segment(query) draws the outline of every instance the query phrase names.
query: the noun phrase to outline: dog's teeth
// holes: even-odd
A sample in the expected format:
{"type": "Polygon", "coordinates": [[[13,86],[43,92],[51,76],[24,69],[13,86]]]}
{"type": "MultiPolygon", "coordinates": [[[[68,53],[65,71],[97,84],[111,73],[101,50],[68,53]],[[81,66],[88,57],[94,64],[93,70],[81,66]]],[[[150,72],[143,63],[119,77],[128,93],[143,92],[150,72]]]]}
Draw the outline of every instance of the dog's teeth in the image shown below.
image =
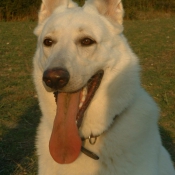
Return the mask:
{"type": "Polygon", "coordinates": [[[82,101],[79,105],[79,108],[81,108],[83,104],[83,103],[82,101]]]}
{"type": "Polygon", "coordinates": [[[84,87],[82,91],[82,95],[80,105],[79,103],[79,107],[80,109],[83,105],[83,104],[85,101],[87,94],[87,87],[84,87]]]}
{"type": "Polygon", "coordinates": [[[86,97],[84,95],[81,100],[83,103],[85,101],[86,97]]]}
{"type": "Polygon", "coordinates": [[[86,96],[87,94],[87,87],[84,87],[83,90],[83,96],[86,96]]]}

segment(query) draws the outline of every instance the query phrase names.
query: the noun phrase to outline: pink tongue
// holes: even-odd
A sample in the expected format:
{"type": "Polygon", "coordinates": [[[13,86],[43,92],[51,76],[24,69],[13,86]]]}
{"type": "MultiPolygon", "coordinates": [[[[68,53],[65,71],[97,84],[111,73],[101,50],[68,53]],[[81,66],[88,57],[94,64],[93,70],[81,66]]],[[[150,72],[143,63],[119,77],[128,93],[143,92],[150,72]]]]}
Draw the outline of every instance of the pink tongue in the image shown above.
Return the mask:
{"type": "Polygon", "coordinates": [[[81,148],[81,138],[79,137],[78,130],[76,124],[76,117],[79,109],[80,93],[81,92],[76,92],[78,93],[71,93],[73,94],[65,93],[60,93],[58,94],[57,103],[57,111],[55,119],[49,145],[50,153],[53,159],[58,163],[63,164],[67,164],[73,162],[79,155],[81,148]]]}

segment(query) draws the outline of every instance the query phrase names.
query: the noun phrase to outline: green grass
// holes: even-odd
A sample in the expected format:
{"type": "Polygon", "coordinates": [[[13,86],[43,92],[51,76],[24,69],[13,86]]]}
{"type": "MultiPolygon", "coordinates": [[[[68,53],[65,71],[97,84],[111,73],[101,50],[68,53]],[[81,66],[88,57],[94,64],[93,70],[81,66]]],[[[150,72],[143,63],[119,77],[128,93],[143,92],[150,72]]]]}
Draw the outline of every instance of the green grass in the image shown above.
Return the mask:
{"type": "MultiPolygon", "coordinates": [[[[35,147],[34,147],[36,128],[39,122],[40,112],[32,79],[32,57],[33,57],[36,45],[36,39],[32,32],[36,23],[34,22],[0,22],[0,58],[1,62],[0,77],[0,175],[23,175],[25,174],[32,175],[36,174],[37,168],[37,159],[35,155],[35,147]]],[[[142,21],[125,21],[125,34],[134,51],[136,52],[140,59],[140,63],[142,68],[142,83],[146,90],[152,95],[159,105],[162,111],[161,113],[160,128],[164,144],[171,154],[174,161],[175,161],[175,93],[175,48],[175,17],[167,19],[161,19],[142,21]]]]}
{"type": "Polygon", "coordinates": [[[0,49],[1,60],[0,79],[0,174],[4,175],[17,174],[35,174],[36,168],[36,162],[34,144],[36,128],[39,121],[40,111],[39,111],[37,99],[35,97],[35,93],[33,84],[32,79],[32,57],[34,54],[36,43],[36,39],[32,33],[35,23],[23,22],[15,22],[7,23],[3,22],[5,23],[0,23],[0,42],[1,40],[0,49]]]}

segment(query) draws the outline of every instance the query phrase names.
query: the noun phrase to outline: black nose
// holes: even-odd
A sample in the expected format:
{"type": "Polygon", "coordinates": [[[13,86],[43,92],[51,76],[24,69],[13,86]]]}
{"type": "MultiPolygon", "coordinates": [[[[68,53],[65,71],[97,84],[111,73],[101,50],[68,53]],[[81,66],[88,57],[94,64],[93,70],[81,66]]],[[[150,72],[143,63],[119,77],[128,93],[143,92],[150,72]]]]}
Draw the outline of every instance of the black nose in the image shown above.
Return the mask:
{"type": "Polygon", "coordinates": [[[53,89],[53,90],[57,90],[62,88],[68,83],[70,76],[69,72],[65,69],[61,68],[51,68],[53,69],[48,69],[44,72],[43,76],[43,80],[47,86],[53,89]]]}

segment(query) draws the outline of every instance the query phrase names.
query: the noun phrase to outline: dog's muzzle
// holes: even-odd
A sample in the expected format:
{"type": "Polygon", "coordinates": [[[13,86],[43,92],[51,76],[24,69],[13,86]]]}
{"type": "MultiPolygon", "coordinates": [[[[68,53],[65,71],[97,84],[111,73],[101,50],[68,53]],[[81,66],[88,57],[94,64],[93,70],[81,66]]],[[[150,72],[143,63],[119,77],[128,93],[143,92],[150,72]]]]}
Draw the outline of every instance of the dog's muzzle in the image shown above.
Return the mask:
{"type": "Polygon", "coordinates": [[[75,92],[62,92],[62,90],[68,83],[70,79],[70,73],[65,69],[61,68],[57,68],[47,69],[43,74],[43,81],[46,88],[54,93],[56,104],[57,106],[55,119],[53,125],[52,133],[50,138],[49,147],[50,153],[53,159],[58,163],[63,164],[67,164],[72,162],[76,160],[79,155],[81,151],[87,155],[97,160],[99,157],[82,147],[82,139],[79,134],[79,129],[81,126],[84,116],[85,112],[92,100],[100,84],[104,73],[103,69],[98,71],[91,77],[89,79],[83,87],[79,87],[75,92]]]}

